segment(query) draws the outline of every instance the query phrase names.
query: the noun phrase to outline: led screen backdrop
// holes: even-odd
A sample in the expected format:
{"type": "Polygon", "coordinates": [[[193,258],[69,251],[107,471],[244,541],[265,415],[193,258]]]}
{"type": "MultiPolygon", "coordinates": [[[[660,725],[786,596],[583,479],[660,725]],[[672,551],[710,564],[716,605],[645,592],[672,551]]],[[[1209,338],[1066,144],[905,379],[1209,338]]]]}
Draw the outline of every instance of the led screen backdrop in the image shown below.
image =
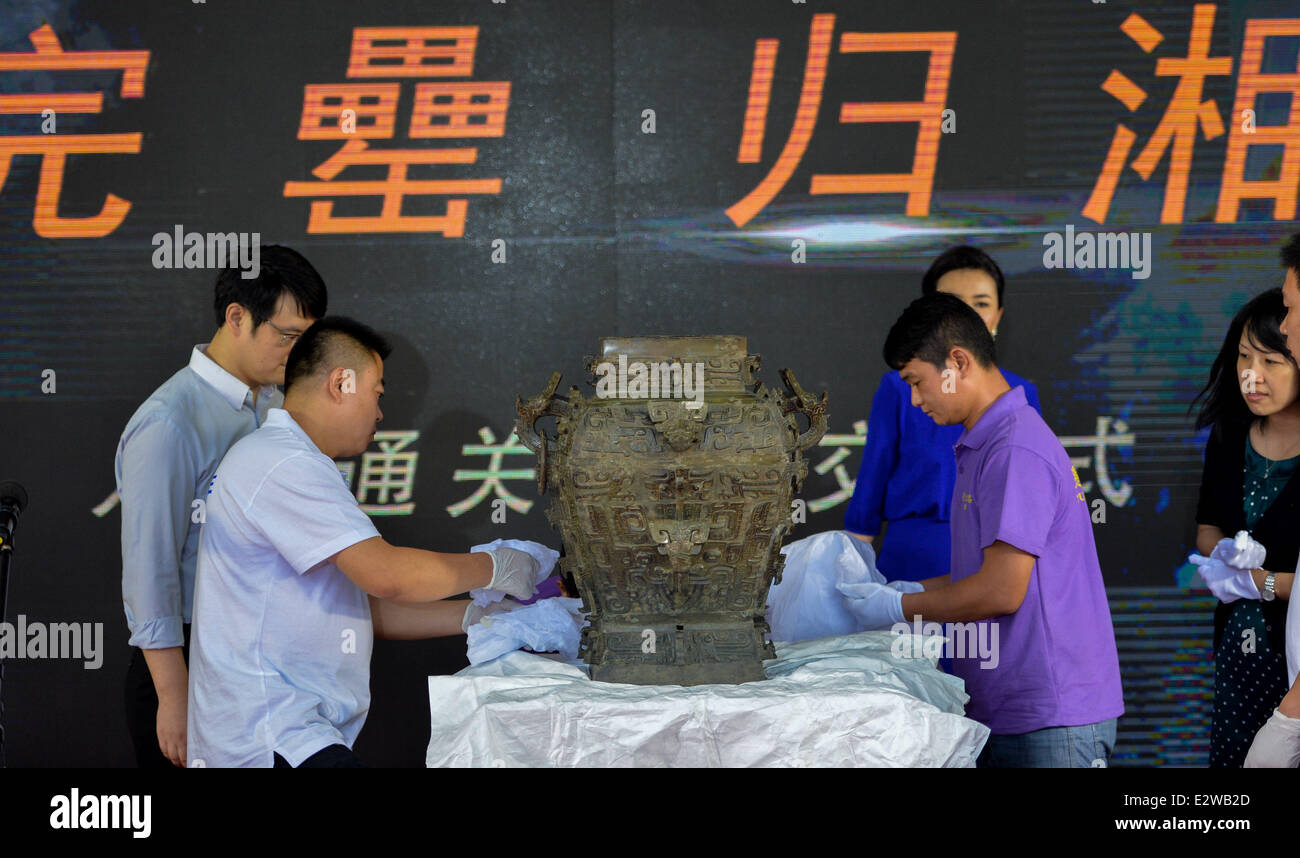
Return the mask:
{"type": "MultiPolygon", "coordinates": [[[[0,2],[0,277],[0,479],[19,479],[32,495],[19,534],[7,618],[103,624],[103,662],[9,660],[3,686],[11,765],[129,764],[120,696],[127,659],[112,455],[128,416],[213,333],[212,286],[220,256],[274,241],[301,249],[328,281],[331,312],[357,316],[393,338],[382,431],[366,454],[339,464],[353,491],[390,542],[455,551],[505,535],[553,542],[527,452],[511,437],[515,394],[536,395],[553,369],[577,385],[601,335],[730,333],[746,336],[768,383],[789,366],[809,391],[830,391],[831,431],[813,453],[799,536],[840,526],[860,460],[869,402],[886,368],[879,354],[890,323],[919,292],[920,273],[943,247],[969,241],[990,251],[1008,274],[999,361],[1038,386],[1044,416],[1073,458],[1088,501],[1123,652],[1129,715],[1116,760],[1203,763],[1208,699],[1208,601],[1188,593],[1202,444],[1186,414],[1233,313],[1252,294],[1281,283],[1276,248],[1294,230],[1300,178],[1300,16],[1293,2],[949,2],[468,0],[464,2],[0,2]]],[[[463,667],[463,640],[378,644],[373,673],[374,706],[357,750],[375,765],[419,765],[428,733],[424,676],[463,667]]]]}

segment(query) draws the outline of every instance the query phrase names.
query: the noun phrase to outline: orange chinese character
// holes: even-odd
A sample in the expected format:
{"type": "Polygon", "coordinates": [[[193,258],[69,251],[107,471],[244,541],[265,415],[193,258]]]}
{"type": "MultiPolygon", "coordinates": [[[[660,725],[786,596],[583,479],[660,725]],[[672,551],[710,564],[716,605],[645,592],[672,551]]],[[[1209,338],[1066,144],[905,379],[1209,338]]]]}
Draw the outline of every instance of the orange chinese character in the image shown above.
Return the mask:
{"type": "MultiPolygon", "coordinates": [[[[810,194],[855,193],[859,194],[906,193],[906,214],[911,217],[928,215],[943,115],[957,34],[953,32],[891,33],[876,34],[847,32],[841,38],[840,53],[916,52],[930,54],[923,99],[918,102],[888,103],[843,103],[840,112],[840,123],[916,122],[920,125],[910,174],[816,174],[811,177],[810,194]]],[[[771,171],[752,192],[725,212],[737,226],[743,226],[761,211],[787,183],[807,150],[820,108],[833,36],[834,14],[820,14],[813,17],[802,88],[791,133],[771,171]]],[[[756,45],[738,163],[759,162],[779,39],[759,39],[756,45]]]]}
{"type": "Polygon", "coordinates": [[[434,27],[354,28],[347,78],[377,77],[472,77],[478,26],[465,27],[434,27]]]}
{"type": "Polygon", "coordinates": [[[1264,40],[1270,37],[1300,37],[1300,19],[1259,20],[1251,19],[1247,23],[1241,56],[1233,115],[1235,120],[1241,120],[1246,110],[1254,111],[1257,95],[1269,93],[1288,93],[1291,99],[1288,124],[1278,126],[1252,126],[1249,132],[1236,121],[1230,132],[1216,216],[1216,222],[1236,222],[1242,198],[1274,200],[1274,220],[1294,220],[1297,212],[1297,188],[1300,183],[1300,58],[1294,74],[1266,74],[1262,72],[1264,40]],[[1281,168],[1276,179],[1249,181],[1245,180],[1245,165],[1248,146],[1270,145],[1282,147],[1281,168]]]}
{"type": "Polygon", "coordinates": [[[371,139],[390,139],[393,135],[400,84],[360,84],[306,85],[304,93],[304,102],[298,139],[347,139],[351,137],[371,139]]]}
{"type": "Polygon", "coordinates": [[[468,200],[449,198],[444,216],[403,216],[401,212],[405,195],[499,194],[501,189],[501,179],[457,180],[416,180],[407,178],[410,165],[473,164],[477,159],[477,148],[410,150],[370,150],[365,140],[351,139],[339,151],[312,172],[322,182],[290,181],[285,183],[284,197],[379,196],[383,198],[381,214],[377,216],[333,217],[333,200],[316,200],[311,203],[308,233],[435,232],[450,238],[463,236],[468,200]],[[387,177],[381,180],[331,181],[348,166],[387,166],[387,177]]]}
{"type": "Polygon", "coordinates": [[[443,138],[504,137],[506,115],[509,104],[510,82],[474,82],[470,83],[422,83],[417,85],[409,136],[413,138],[443,138]],[[480,117],[483,121],[471,121],[480,117]]]}
{"type": "MultiPolygon", "coordinates": [[[[33,226],[35,233],[46,238],[98,238],[113,232],[122,222],[131,206],[130,202],[109,193],[98,215],[78,218],[61,217],[58,211],[67,156],[71,154],[135,154],[140,151],[142,135],[138,133],[71,135],[52,134],[0,137],[0,189],[4,184],[15,155],[41,155],[41,168],[34,209],[33,226]]],[[[144,92],[144,77],[149,58],[149,51],[63,51],[53,28],[46,24],[29,34],[34,53],[0,53],[0,71],[58,71],[120,69],[123,73],[120,93],[123,98],[141,98],[144,92]]],[[[98,113],[102,110],[102,93],[31,93],[0,96],[0,114],[42,114],[46,111],[87,114],[98,113]]]]}
{"type": "MultiPolygon", "coordinates": [[[[1188,180],[1198,125],[1205,139],[1212,140],[1223,134],[1225,130],[1217,108],[1212,100],[1202,100],[1205,78],[1212,75],[1230,75],[1232,66],[1232,57],[1208,57],[1216,6],[1212,4],[1198,4],[1194,8],[1187,58],[1161,58],[1157,62],[1155,75],[1179,79],[1168,108],[1141,154],[1133,161],[1132,168],[1147,181],[1168,150],[1170,157],[1160,223],[1182,223],[1188,180]]],[[[1120,176],[1137,135],[1125,126],[1119,123],[1094,188],[1082,211],[1084,216],[1100,224],[1105,222],[1120,176]]],[[[1131,113],[1146,101],[1147,93],[1118,70],[1113,70],[1100,88],[1124,104],[1131,113]]],[[[1145,52],[1150,53],[1165,37],[1139,15],[1132,13],[1119,28],[1145,52]]]]}

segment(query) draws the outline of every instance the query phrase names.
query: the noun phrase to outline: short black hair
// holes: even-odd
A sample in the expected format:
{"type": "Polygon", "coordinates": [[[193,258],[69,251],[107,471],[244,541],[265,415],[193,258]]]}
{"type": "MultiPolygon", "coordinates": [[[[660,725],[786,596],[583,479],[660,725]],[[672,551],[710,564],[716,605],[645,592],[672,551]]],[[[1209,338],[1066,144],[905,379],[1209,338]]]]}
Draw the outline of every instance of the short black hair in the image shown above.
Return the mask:
{"type": "Polygon", "coordinates": [[[976,311],[955,295],[935,291],[913,301],[889,330],[883,350],[884,361],[893,369],[899,370],[913,359],[920,359],[943,371],[951,348],[960,346],[968,351],[982,367],[989,368],[995,364],[996,354],[994,341],[986,325],[976,311]]]}
{"type": "Polygon", "coordinates": [[[1300,276],[1300,233],[1296,233],[1290,237],[1288,241],[1283,247],[1280,252],[1280,257],[1284,268],[1296,271],[1299,278],[1300,276]]]}
{"type": "Polygon", "coordinates": [[[1210,425],[1218,441],[1224,437],[1225,428],[1248,426],[1257,419],[1244,400],[1241,388],[1242,380],[1236,371],[1240,343],[1243,333],[1255,348],[1280,354],[1296,366],[1287,346],[1287,338],[1282,335],[1280,326],[1287,313],[1280,288],[1272,288],[1252,298],[1232,319],[1218,355],[1211,368],[1207,383],[1192,402],[1190,409],[1202,402],[1195,425],[1197,430],[1210,425]]]}
{"type": "Polygon", "coordinates": [[[922,279],[922,295],[935,294],[940,277],[952,271],[970,269],[983,271],[993,279],[996,285],[998,307],[1002,308],[1005,285],[1005,278],[999,266],[984,250],[968,245],[963,245],[948,248],[934,260],[922,279]]]}
{"type": "Polygon", "coordinates": [[[285,372],[285,393],[289,391],[297,380],[311,378],[324,371],[330,370],[337,366],[358,363],[372,353],[385,360],[391,352],[391,345],[382,335],[365,324],[345,316],[326,316],[313,323],[296,341],[288,356],[285,372]]]}
{"type": "Polygon", "coordinates": [[[244,269],[233,267],[224,268],[219,274],[215,285],[214,304],[215,320],[219,329],[225,322],[226,309],[232,302],[247,308],[252,318],[254,330],[274,314],[283,293],[288,292],[296,303],[300,314],[307,318],[318,319],[326,315],[328,302],[326,285],[317,271],[300,253],[282,245],[264,245],[259,248],[259,276],[249,279],[243,278],[244,269]]]}

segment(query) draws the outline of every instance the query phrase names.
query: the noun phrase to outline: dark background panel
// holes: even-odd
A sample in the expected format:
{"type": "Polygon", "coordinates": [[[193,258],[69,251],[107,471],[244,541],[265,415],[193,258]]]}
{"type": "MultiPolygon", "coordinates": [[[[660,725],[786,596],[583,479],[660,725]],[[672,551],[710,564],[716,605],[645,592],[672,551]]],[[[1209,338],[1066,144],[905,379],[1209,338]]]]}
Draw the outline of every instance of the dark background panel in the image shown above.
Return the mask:
{"type": "MultiPolygon", "coordinates": [[[[530,480],[506,484],[533,507],[494,525],[486,502],[457,518],[446,510],[476,488],[453,473],[487,465],[461,454],[485,426],[502,443],[512,430],[515,395],[534,396],[558,369],[563,387],[585,384],[584,359],[605,335],[730,333],[746,336],[769,386],[787,366],[808,390],[830,391],[831,433],[852,435],[886,369],[879,354],[890,323],[918,293],[922,271],[943,247],[968,240],[990,249],[1008,275],[1000,361],[1037,384],[1047,422],[1060,437],[1092,435],[1098,416],[1125,421],[1136,445],[1109,451],[1111,476],[1133,490],[1094,530],[1108,588],[1184,586],[1202,445],[1186,414],[1233,312],[1251,295],[1281,282],[1275,249],[1297,226],[1252,207],[1234,225],[1212,223],[1227,140],[1197,138],[1183,223],[1158,224],[1168,156],[1148,182],[1126,168],[1104,229],[1080,215],[1118,122],[1139,134],[1137,154],[1160,120],[1177,81],[1154,75],[1157,59],[1186,53],[1191,2],[718,2],[594,0],[419,2],[45,2],[0,2],[0,51],[30,51],[27,33],[48,21],[67,50],[150,50],[144,98],[118,98],[118,72],[0,73],[0,93],[104,90],[102,114],[59,117],[59,133],[144,133],[139,155],[71,157],[60,201],[64,215],[91,215],[110,191],[133,204],[122,226],[102,239],[44,240],[31,230],[40,160],[16,157],[0,195],[0,478],[23,481],[33,498],[22,524],[7,617],[104,623],[106,656],[99,671],[71,662],[9,661],[4,690],[11,765],[129,765],[119,697],[128,654],[120,595],[119,515],[90,512],[113,491],[112,454],[130,413],[212,333],[212,271],[153,268],[153,235],[159,231],[248,232],[301,249],[328,281],[331,311],[360,317],[393,338],[383,429],[419,430],[413,514],[375,518],[391,542],[452,551],[503,536],[557,542],[530,480]],[[305,85],[344,82],[354,26],[479,25],[474,80],[512,82],[505,137],[455,142],[479,147],[479,162],[446,175],[503,179],[501,194],[471,198],[464,238],[424,234],[307,235],[308,200],[283,197],[284,182],[307,179],[339,144],[296,139],[305,85]],[[956,133],[941,136],[929,217],[904,218],[901,195],[809,195],[813,173],[905,171],[911,160],[915,126],[840,124],[840,103],[918,99],[926,67],[921,54],[839,54],[843,32],[957,31],[947,103],[956,113],[956,133]],[[752,222],[738,230],[723,213],[765,177],[790,133],[813,15],[837,16],[825,90],[811,144],[787,185],[752,222]],[[1067,227],[1150,232],[1154,258],[1148,280],[1114,270],[1046,270],[1042,235],[1067,227]],[[756,38],[781,40],[760,164],[736,163],[756,38]],[[1148,101],[1133,114],[1099,88],[1113,68],[1147,89],[1148,101]],[[1118,29],[1132,11],[1161,29],[1166,41],[1147,55],[1118,29]],[[44,368],[58,371],[55,395],[39,392],[44,368]],[[655,134],[642,133],[644,109],[655,110],[655,134]],[[496,239],[506,242],[506,262],[491,259],[496,239]],[[802,263],[790,257],[795,239],[807,242],[802,263]]],[[[425,676],[464,666],[464,639],[376,645],[372,676],[374,706],[357,748],[374,765],[421,765],[428,728],[425,676]]],[[[1249,18],[1295,16],[1293,3],[1218,3],[1210,54],[1234,57],[1234,75],[1208,79],[1204,91],[1229,123],[1242,35],[1249,18]]],[[[373,147],[430,148],[436,141],[404,139],[415,83],[404,79],[395,139],[373,147]]],[[[841,526],[844,503],[812,515],[795,537],[841,526]]],[[[802,497],[825,498],[841,488],[832,471],[810,473],[802,497]]],[[[0,135],[39,134],[39,117],[0,116],[0,135]]],[[[339,213],[373,213],[372,201],[349,201],[339,213]]],[[[862,448],[852,446],[843,466],[855,477],[862,448]]],[[[809,452],[812,467],[835,455],[830,445],[809,452]]],[[[503,467],[531,468],[530,457],[514,455],[503,467]]]]}

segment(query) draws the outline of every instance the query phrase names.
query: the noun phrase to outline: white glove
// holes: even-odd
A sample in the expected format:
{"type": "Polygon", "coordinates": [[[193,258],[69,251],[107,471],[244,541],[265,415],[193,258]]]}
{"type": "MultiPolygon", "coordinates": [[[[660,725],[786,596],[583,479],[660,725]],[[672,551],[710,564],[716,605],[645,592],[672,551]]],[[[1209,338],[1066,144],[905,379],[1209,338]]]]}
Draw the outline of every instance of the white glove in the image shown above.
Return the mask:
{"type": "Polygon", "coordinates": [[[1254,599],[1260,599],[1261,595],[1253,580],[1251,573],[1242,571],[1229,578],[1210,585],[1209,589],[1219,600],[1226,603],[1234,601],[1239,598],[1254,599]]]}
{"type": "Polygon", "coordinates": [[[1242,530],[1232,539],[1224,538],[1217,543],[1210,557],[1222,561],[1225,565],[1233,567],[1238,570],[1250,570],[1263,567],[1266,556],[1266,550],[1264,546],[1253,539],[1247,531],[1242,530]]]}
{"type": "Polygon", "coordinates": [[[918,582],[903,580],[889,581],[886,586],[896,590],[904,594],[911,593],[924,592],[924,587],[918,582]]]}
{"type": "Polygon", "coordinates": [[[889,628],[892,624],[905,622],[901,602],[902,592],[887,585],[871,582],[860,582],[852,584],[838,584],[837,588],[846,598],[847,607],[859,622],[860,629],[865,630],[889,628]]]}
{"type": "Polygon", "coordinates": [[[1300,765],[1300,720],[1284,715],[1276,708],[1272,716],[1257,733],[1242,766],[1248,768],[1295,768],[1300,765]]]}
{"type": "Polygon", "coordinates": [[[1213,594],[1223,602],[1228,603],[1241,598],[1260,599],[1260,594],[1249,571],[1240,571],[1218,559],[1194,553],[1189,556],[1188,560],[1197,566],[1199,574],[1213,594]]]}
{"type": "Polygon", "coordinates": [[[537,576],[540,568],[536,559],[527,552],[511,548],[502,547],[485,552],[493,559],[493,576],[486,589],[498,591],[522,600],[530,598],[537,590],[537,576]]]}
{"type": "MultiPolygon", "coordinates": [[[[550,576],[560,553],[540,543],[526,540],[498,539],[485,544],[475,545],[470,549],[471,553],[482,552],[488,553],[505,548],[524,552],[530,555],[538,564],[535,584],[539,584],[550,576]]],[[[504,594],[494,587],[470,589],[469,594],[474,603],[480,607],[485,607],[504,598],[504,594]]],[[[524,595],[521,599],[528,599],[524,595]]]]}

